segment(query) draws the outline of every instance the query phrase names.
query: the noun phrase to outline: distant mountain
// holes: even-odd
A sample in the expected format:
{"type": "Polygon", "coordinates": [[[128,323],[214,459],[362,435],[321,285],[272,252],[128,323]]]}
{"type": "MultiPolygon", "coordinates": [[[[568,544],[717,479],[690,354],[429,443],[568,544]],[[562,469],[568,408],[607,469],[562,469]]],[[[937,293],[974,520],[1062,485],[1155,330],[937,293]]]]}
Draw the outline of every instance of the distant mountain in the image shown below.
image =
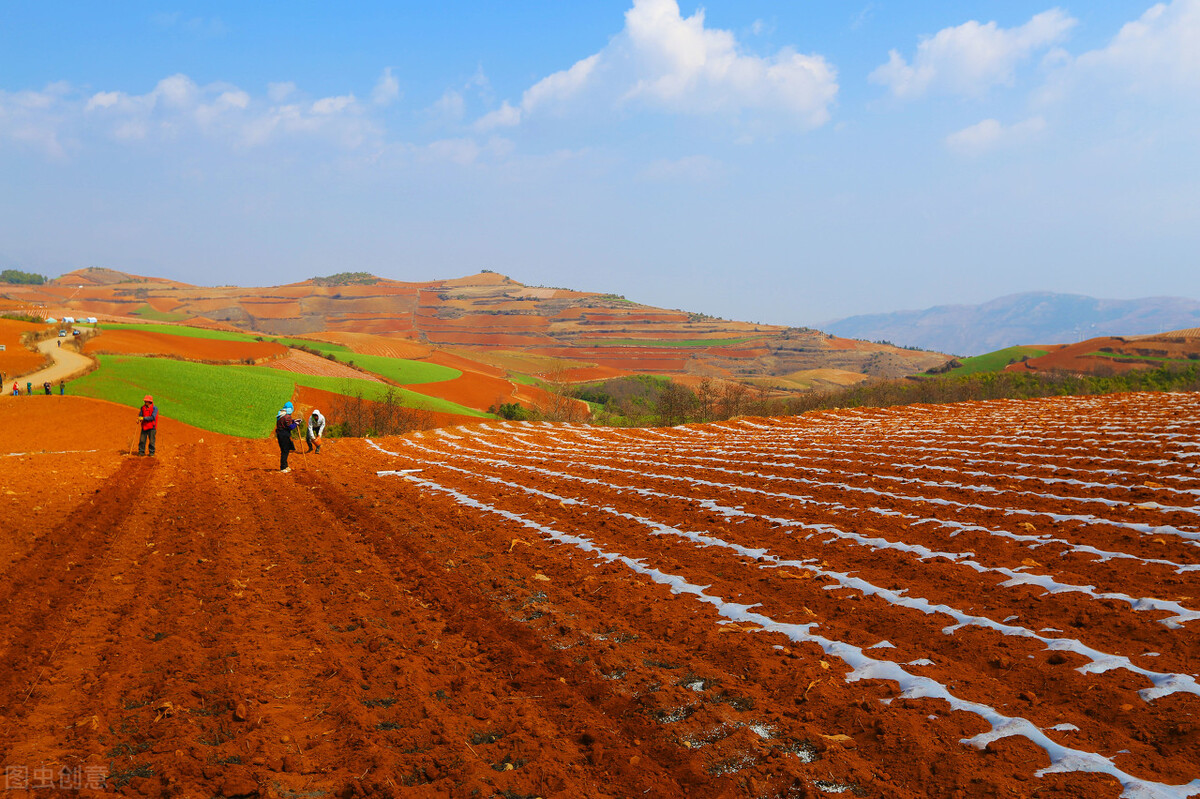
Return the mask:
{"type": "Polygon", "coordinates": [[[1200,326],[1200,301],[1176,297],[1157,297],[1129,300],[1099,299],[1082,295],[1031,292],[1005,296],[980,305],[945,305],[922,310],[848,317],[822,326],[827,332],[844,337],[887,342],[967,356],[981,354],[1017,344],[1071,343],[1094,337],[1143,335],[1200,326]]]}

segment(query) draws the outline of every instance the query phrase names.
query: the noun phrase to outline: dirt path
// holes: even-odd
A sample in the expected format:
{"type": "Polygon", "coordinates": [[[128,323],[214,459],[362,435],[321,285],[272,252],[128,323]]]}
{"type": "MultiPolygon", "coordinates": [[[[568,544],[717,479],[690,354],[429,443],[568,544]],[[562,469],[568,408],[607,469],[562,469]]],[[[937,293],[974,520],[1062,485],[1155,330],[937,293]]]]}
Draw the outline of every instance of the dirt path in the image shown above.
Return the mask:
{"type": "Polygon", "coordinates": [[[36,349],[52,358],[54,362],[51,366],[35,372],[6,380],[5,390],[0,392],[3,396],[11,398],[11,388],[12,382],[18,383],[23,396],[26,391],[26,383],[31,383],[35,393],[41,393],[44,382],[51,382],[53,394],[58,392],[58,382],[86,372],[92,365],[92,360],[72,349],[60,346],[61,338],[51,338],[38,343],[36,349]]]}

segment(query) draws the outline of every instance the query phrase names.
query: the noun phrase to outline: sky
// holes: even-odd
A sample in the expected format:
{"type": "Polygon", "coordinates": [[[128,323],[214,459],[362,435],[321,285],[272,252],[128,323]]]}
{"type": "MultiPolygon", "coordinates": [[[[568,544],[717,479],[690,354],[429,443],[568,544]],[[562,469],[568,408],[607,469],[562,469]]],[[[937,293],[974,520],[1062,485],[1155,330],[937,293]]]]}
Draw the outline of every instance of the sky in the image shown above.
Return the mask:
{"type": "Polygon", "coordinates": [[[463,0],[326,3],[100,3],[6,0],[0,4],[0,266],[56,275],[90,265],[208,285],[268,286],[349,270],[416,282],[496,270],[523,283],[620,294],[639,302],[761,323],[811,325],[849,315],[984,301],[1020,291],[1057,291],[1114,299],[1200,294],[1200,0],[1049,4],[1021,1],[714,0],[703,5],[673,0],[463,0]]]}

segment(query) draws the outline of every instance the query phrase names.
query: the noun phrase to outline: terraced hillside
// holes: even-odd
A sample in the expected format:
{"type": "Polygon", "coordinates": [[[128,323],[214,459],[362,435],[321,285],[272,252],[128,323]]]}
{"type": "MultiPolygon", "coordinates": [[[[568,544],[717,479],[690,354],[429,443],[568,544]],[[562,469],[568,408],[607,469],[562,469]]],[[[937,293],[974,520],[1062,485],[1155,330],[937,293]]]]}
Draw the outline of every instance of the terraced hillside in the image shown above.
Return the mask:
{"type": "Polygon", "coordinates": [[[0,303],[49,314],[229,325],[247,330],[279,335],[318,335],[379,334],[403,342],[429,345],[484,357],[512,354],[539,360],[539,373],[558,367],[597,369],[611,373],[699,374],[737,379],[766,376],[781,378],[772,384],[783,389],[852,383],[870,376],[897,377],[943,364],[945,356],[829,336],[818,331],[738,322],[642,305],[613,295],[523,285],[504,276],[487,272],[460,279],[410,283],[367,277],[365,281],[333,286],[326,280],[311,280],[284,286],[256,288],[196,286],[99,269],[72,272],[45,285],[6,287],[0,303]]]}

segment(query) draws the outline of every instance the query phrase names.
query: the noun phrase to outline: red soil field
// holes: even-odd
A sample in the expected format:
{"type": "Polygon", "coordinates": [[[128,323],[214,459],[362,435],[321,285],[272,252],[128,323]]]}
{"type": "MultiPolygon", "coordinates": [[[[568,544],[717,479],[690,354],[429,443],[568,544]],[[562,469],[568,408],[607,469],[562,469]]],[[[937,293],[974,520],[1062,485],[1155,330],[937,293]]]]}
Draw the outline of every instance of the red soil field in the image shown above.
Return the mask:
{"type": "Polygon", "coordinates": [[[434,351],[432,347],[406,339],[365,333],[343,332],[327,332],[319,333],[319,339],[348,346],[355,352],[364,354],[411,359],[419,359],[426,358],[434,351]]]}
{"type": "Polygon", "coordinates": [[[631,375],[629,371],[608,366],[592,366],[567,369],[563,376],[565,381],[573,383],[606,380],[631,375]]]}
{"type": "Polygon", "coordinates": [[[240,361],[249,358],[259,362],[285,355],[288,348],[275,342],[245,342],[198,338],[140,330],[115,329],[105,330],[84,345],[84,352],[88,354],[105,353],[151,355],[166,355],[197,361],[240,361]]]}
{"type": "MultiPolygon", "coordinates": [[[[346,399],[343,395],[298,385],[293,400],[298,411],[306,417],[314,407],[320,409],[331,425],[337,422],[336,411],[346,399]]],[[[429,415],[430,427],[445,427],[479,422],[477,417],[434,411],[423,411],[429,415]]],[[[367,400],[363,401],[369,406],[376,404],[367,400]]]]}
{"type": "MultiPolygon", "coordinates": [[[[45,359],[40,353],[29,350],[21,342],[21,333],[43,329],[44,326],[10,319],[0,319],[0,344],[5,345],[5,351],[0,352],[0,372],[9,377],[33,371],[39,368],[45,359]]],[[[11,380],[4,388],[11,390],[11,380]]]]}
{"type": "MultiPolygon", "coordinates": [[[[100,453],[25,455],[6,465],[0,613],[0,747],[6,772],[58,780],[62,766],[136,796],[765,797],[1182,797],[1200,795],[1200,640],[1199,395],[1132,394],[833,412],[652,431],[509,423],[455,428],[381,441],[335,440],[279,475],[274,442],[211,438],[145,459],[122,457],[111,438],[100,453]]],[[[83,440],[95,427],[66,413],[52,434],[83,440]]]]}

